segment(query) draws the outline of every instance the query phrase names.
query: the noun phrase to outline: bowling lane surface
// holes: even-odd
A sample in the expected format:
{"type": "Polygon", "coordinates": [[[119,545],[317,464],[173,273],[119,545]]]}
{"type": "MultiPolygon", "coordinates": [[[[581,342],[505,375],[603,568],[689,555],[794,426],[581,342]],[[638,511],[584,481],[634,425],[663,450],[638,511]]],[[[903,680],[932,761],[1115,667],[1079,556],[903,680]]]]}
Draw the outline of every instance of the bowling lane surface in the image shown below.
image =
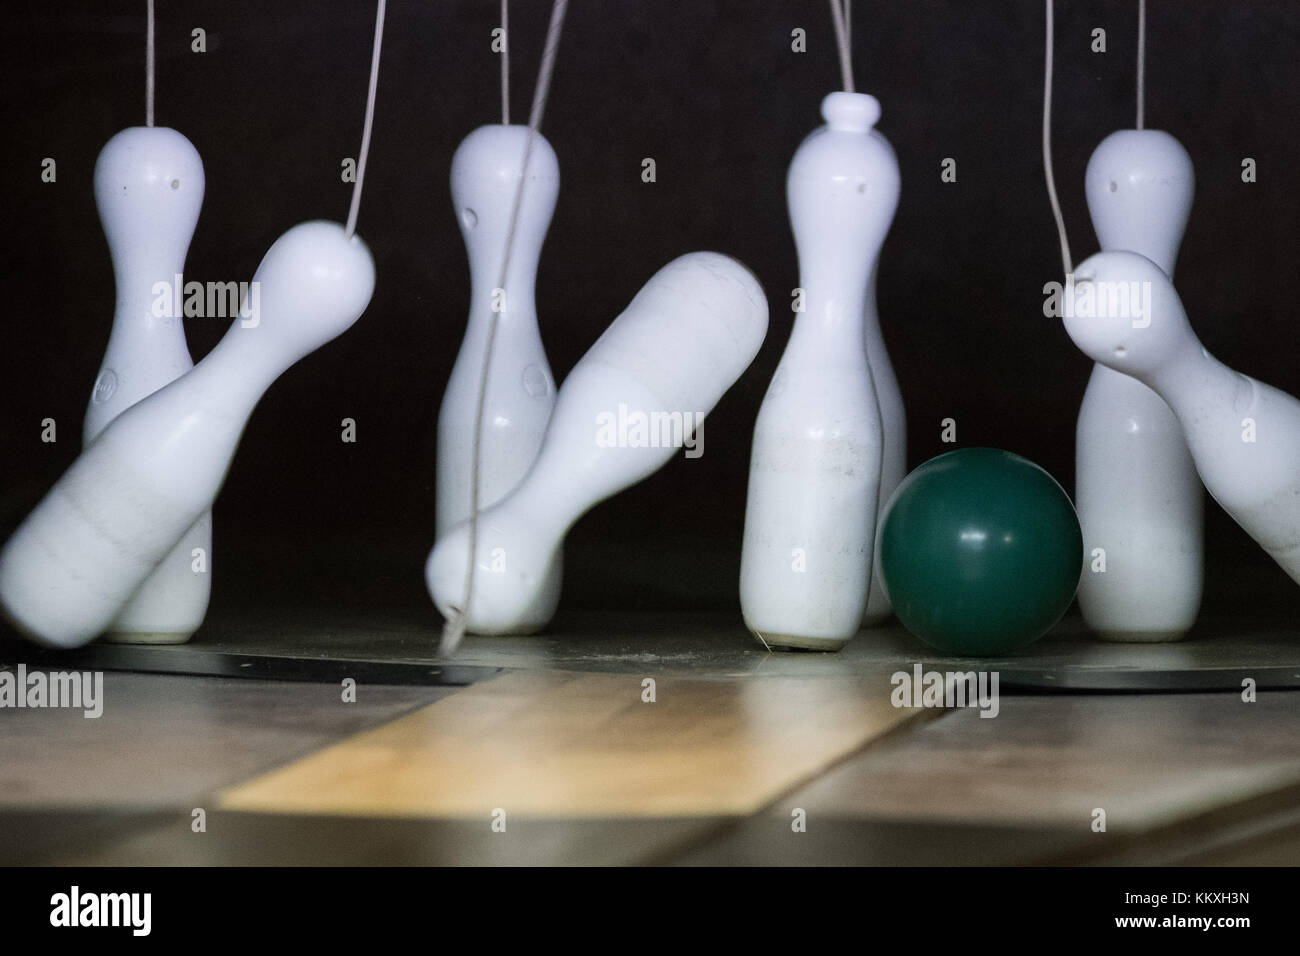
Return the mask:
{"type": "MultiPolygon", "coordinates": [[[[455,664],[467,686],[436,686],[437,676],[395,687],[360,679],[355,703],[344,703],[339,680],[253,680],[107,671],[104,716],[93,721],[69,711],[7,711],[0,715],[0,862],[94,864],[350,864],[1112,863],[1300,861],[1300,692],[1262,689],[1255,704],[1241,701],[1238,668],[1286,671],[1298,648],[1286,633],[1250,626],[1242,634],[1207,633],[1176,647],[1118,650],[1089,642],[1071,618],[1027,656],[982,664],[939,660],[897,628],[861,634],[839,654],[767,654],[726,614],[590,614],[565,615],[550,635],[531,638],[469,638],[455,664]],[[920,661],[927,669],[986,668],[1044,675],[1192,673],[1221,693],[1048,693],[1035,686],[1003,687],[997,719],[983,719],[975,709],[894,708],[891,675],[920,661]],[[207,833],[191,830],[195,807],[206,810],[207,833]],[[1090,828],[1095,808],[1107,810],[1107,832],[1090,828]],[[796,810],[807,816],[806,833],[791,830],[796,810]],[[505,832],[491,828],[497,811],[504,812],[505,832]]],[[[432,675],[429,627],[391,615],[381,630],[360,616],[327,626],[305,611],[297,620],[233,615],[209,623],[188,648],[141,648],[141,653],[266,662],[249,670],[272,675],[286,655],[378,676],[398,663],[432,675]]],[[[0,662],[32,661],[5,644],[0,662]]]]}
{"type": "Polygon", "coordinates": [[[354,704],[341,705],[339,687],[327,685],[105,672],[102,717],[87,719],[79,709],[6,709],[0,717],[5,731],[0,736],[0,804],[7,808],[77,808],[116,806],[150,809],[185,806],[215,789],[311,752],[370,727],[380,725],[449,693],[441,688],[367,687],[354,704]]]}

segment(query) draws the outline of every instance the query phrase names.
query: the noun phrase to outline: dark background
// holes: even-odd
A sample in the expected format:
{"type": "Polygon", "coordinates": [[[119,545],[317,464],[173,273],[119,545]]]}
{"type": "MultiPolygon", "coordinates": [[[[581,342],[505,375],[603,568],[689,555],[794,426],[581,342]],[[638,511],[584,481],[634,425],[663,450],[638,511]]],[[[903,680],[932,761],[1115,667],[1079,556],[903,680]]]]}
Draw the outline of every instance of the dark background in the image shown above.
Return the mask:
{"type": "MultiPolygon", "coordinates": [[[[570,533],[562,611],[588,606],[734,608],[752,421],[790,330],[789,292],[799,281],[783,192],[787,163],[840,79],[827,2],[574,0],[568,16],[543,129],[561,160],[561,197],[541,262],[536,296],[543,338],[558,381],[653,272],[677,254],[710,247],[736,256],[756,271],[771,301],[771,333],[756,362],[708,418],[702,459],[682,460],[593,510],[570,533]],[[640,161],[655,158],[659,182],[642,184],[640,161]],[[807,53],[790,51],[793,28],[807,30],[807,53]]],[[[215,511],[213,620],[230,611],[309,606],[345,614],[437,616],[424,590],[422,567],[433,536],[436,411],[465,326],[469,292],[466,259],[450,205],[448,174],[453,149],[474,127],[500,121],[495,0],[392,0],[389,6],[373,140],[358,229],[377,260],[378,284],[371,306],[353,329],[283,375],[254,413],[215,511]],[[339,441],[342,417],[357,419],[358,443],[339,441]]],[[[1062,272],[1040,159],[1044,4],[1035,0],[857,0],[852,11],[857,88],[876,95],[902,170],[902,200],[882,258],[879,295],[883,329],[908,409],[911,466],[952,447],[939,443],[940,419],[956,418],[960,445],[1000,445],[1039,462],[1071,490],[1075,419],[1091,364],[1042,312],[1042,285],[1062,272]],[[957,158],[958,182],[940,182],[942,158],[957,158]]],[[[143,123],[145,2],[8,2],[3,22],[4,228],[0,232],[9,306],[0,352],[0,535],[9,533],[78,453],[81,421],[113,317],[112,269],[92,198],[95,155],[118,129],[143,123]],[[58,184],[40,183],[40,160],[58,159],[58,184]],[[58,444],[40,442],[42,418],[57,419],[58,444]]],[[[1178,136],[1196,163],[1197,193],[1177,272],[1179,290],[1205,346],[1231,366],[1293,393],[1300,391],[1298,316],[1300,5],[1292,1],[1226,3],[1154,0],[1148,15],[1147,124],[1178,136]],[[1242,184],[1240,162],[1256,158],[1259,182],[1242,184]]],[[[188,135],[205,161],[207,195],[186,266],[187,280],[247,280],[277,236],[304,219],[345,219],[351,186],[340,182],[340,161],[359,150],[375,2],[162,2],[158,11],[157,120],[188,135]],[[207,29],[208,53],[190,53],[191,28],[207,29]]],[[[1102,137],[1133,124],[1137,0],[1058,3],[1054,138],[1056,173],[1076,262],[1096,250],[1082,188],[1087,158],[1102,137]],[[1108,53],[1089,52],[1092,28],[1107,29],[1108,53]]],[[[1300,612],[1300,590],[1210,502],[1207,523],[1207,604],[1300,612]]],[[[526,117],[550,9],[547,0],[511,2],[513,117],[526,117]]],[[[192,353],[201,358],[225,331],[217,319],[186,324],[192,353]]]]}

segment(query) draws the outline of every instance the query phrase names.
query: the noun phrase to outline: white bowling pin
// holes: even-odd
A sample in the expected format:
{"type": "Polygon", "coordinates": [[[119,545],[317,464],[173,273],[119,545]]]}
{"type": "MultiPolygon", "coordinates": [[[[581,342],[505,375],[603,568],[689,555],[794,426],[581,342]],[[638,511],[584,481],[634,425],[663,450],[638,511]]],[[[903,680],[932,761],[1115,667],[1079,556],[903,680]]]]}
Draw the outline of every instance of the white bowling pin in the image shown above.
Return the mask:
{"type": "Polygon", "coordinates": [[[899,173],[891,147],[872,128],[880,113],[878,102],[869,95],[838,92],[825,97],[821,113],[828,123],[808,136],[796,152],[787,179],[788,203],[798,254],[805,309],[796,317],[791,337],[757,416],[752,450],[740,578],[741,605],[746,624],[766,645],[837,650],[857,632],[864,615],[872,565],[882,468],[882,420],[864,343],[867,286],[899,198],[899,173]]]}
{"type": "Polygon", "coordinates": [[[1133,252],[1102,252],[1076,267],[1072,309],[1067,310],[1064,325],[1074,342],[1093,359],[1140,380],[1164,398],[1179,421],[1201,480],[1212,496],[1296,581],[1300,582],[1300,402],[1282,391],[1235,372],[1210,355],[1195,336],[1174,286],[1157,264],[1133,252]]]}
{"type": "Polygon", "coordinates": [[[186,374],[124,411],[86,448],[0,551],[0,605],[18,627],[43,644],[66,647],[82,645],[104,631],[133,593],[213,501],[222,484],[249,415],[265,390],[293,363],[349,328],[367,306],[374,287],[374,262],[360,237],[347,238],[340,224],[310,221],[290,229],[273,244],[253,276],[260,290],[260,311],[236,321],[211,353],[186,374]]]}
{"type": "MultiPolygon", "coordinates": [[[[200,156],[187,138],[170,127],[132,127],[114,135],[99,154],[94,177],[95,198],[113,263],[116,299],[112,331],[86,414],[83,441],[87,446],[118,414],[188,371],[193,366],[180,316],[155,315],[155,282],[169,286],[183,273],[186,254],[197,224],[206,184],[200,156]]],[[[211,516],[205,512],[132,596],[110,627],[107,639],[143,643],[182,643],[201,625],[209,602],[211,576],[208,569],[195,573],[193,549],[201,549],[207,565],[211,559],[211,516]]]]}
{"type": "MultiPolygon", "coordinates": [[[[873,267],[867,290],[864,323],[867,356],[870,367],[882,425],[882,461],[876,533],[883,518],[883,505],[907,474],[907,443],[905,410],[898,382],[886,349],[880,325],[877,301],[877,280],[879,266],[878,258],[873,267]]],[[[880,578],[879,568],[873,557],[870,589],[863,621],[864,626],[876,626],[883,623],[893,611],[880,578]]],[[[890,209],[890,219],[897,200],[896,194],[890,209]]]]}
{"type": "MultiPolygon", "coordinates": [[[[1193,625],[1199,608],[1203,582],[1203,492],[1178,421],[1163,399],[1137,380],[1097,363],[1085,392],[1076,431],[1076,505],[1085,542],[1085,567],[1078,594],[1080,609],[1090,628],[1103,639],[1119,641],[1162,641],[1180,639],[1193,625]],[[1104,551],[1105,572],[1093,571],[1095,549],[1104,551]]],[[[1176,138],[1158,130],[1121,130],[1106,137],[1093,153],[1086,172],[1086,198],[1102,251],[1134,251],[1152,260],[1172,278],[1194,192],[1194,171],[1189,155],[1176,138]]]]}
{"type": "MultiPolygon", "coordinates": [[[[480,515],[475,556],[474,588],[466,627],[471,633],[498,634],[536,628],[545,623],[530,619],[554,557],[571,525],[594,505],[653,473],[682,449],[664,436],[680,441],[716,403],[752,361],[767,331],[767,304],[760,285],[748,270],[730,257],[698,251],[675,259],[656,273],[576,365],[559,390],[556,406],[538,457],[529,472],[510,494],[480,515]],[[629,423],[625,431],[610,427],[616,421],[629,423]]],[[[458,526],[436,543],[425,568],[429,592],[440,611],[448,617],[460,610],[464,600],[470,538],[468,523],[458,526]]]]}
{"type": "MultiPolygon", "coordinates": [[[[555,386],[539,333],[534,293],[540,251],[558,198],[559,163],[548,141],[535,132],[504,290],[497,289],[510,221],[530,132],[527,126],[490,125],[475,130],[461,143],[452,160],[451,179],[453,202],[469,258],[472,289],[467,331],[445,391],[438,422],[436,500],[436,533],[439,538],[470,517],[473,441],[488,327],[495,311],[497,322],[486,392],[480,453],[480,510],[492,506],[518,484],[537,456],[555,401],[555,386]]],[[[553,615],[560,595],[562,558],[558,552],[530,619],[545,624],[553,615]]]]}

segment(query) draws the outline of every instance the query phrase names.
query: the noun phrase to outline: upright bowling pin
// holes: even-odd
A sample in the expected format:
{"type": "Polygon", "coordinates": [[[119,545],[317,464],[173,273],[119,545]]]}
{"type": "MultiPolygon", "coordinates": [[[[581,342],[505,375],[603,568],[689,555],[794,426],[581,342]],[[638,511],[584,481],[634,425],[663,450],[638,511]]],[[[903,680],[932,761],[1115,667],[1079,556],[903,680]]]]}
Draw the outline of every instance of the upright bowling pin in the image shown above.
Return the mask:
{"type": "MultiPolygon", "coordinates": [[[[907,473],[906,417],[900,389],[886,349],[880,324],[877,300],[877,282],[879,264],[878,258],[873,267],[867,289],[864,323],[867,356],[879,408],[882,427],[882,462],[876,532],[878,533],[884,505],[907,473]]],[[[875,626],[884,622],[893,610],[880,578],[879,566],[873,560],[870,589],[863,622],[867,626],[875,626]]],[[[881,201],[888,202],[890,221],[897,203],[897,192],[891,200],[881,196],[881,201]]],[[[880,141],[887,146],[887,141],[881,136],[880,141]]]]}
{"type": "Polygon", "coordinates": [[[104,631],[134,592],[203,513],[209,510],[222,484],[250,413],[266,389],[293,363],[349,328],[367,306],[374,287],[374,262],[360,237],[347,238],[341,225],[311,221],[290,229],[273,244],[253,276],[260,289],[260,312],[247,319],[238,319],[210,354],[186,374],[124,411],[89,445],[0,550],[0,605],[18,627],[40,642],[63,647],[82,645],[104,631]]]}
{"type": "MultiPolygon", "coordinates": [[[[161,127],[131,127],[116,134],[101,151],[95,169],[95,198],[113,262],[116,302],[111,335],[86,414],[83,439],[86,446],[121,412],[187,372],[193,366],[180,316],[157,316],[153,310],[155,282],[170,285],[183,273],[187,250],[194,234],[206,185],[201,158],[187,138],[173,129],[161,127]]],[[[211,575],[193,570],[195,548],[211,556],[211,515],[204,512],[134,594],[111,625],[107,639],[143,643],[182,643],[201,625],[209,602],[211,575]]]]}
{"type": "Polygon", "coordinates": [[[793,331],[758,415],[754,431],[741,566],[740,597],[746,625],[767,645],[836,651],[854,635],[862,622],[870,582],[882,469],[883,437],[880,409],[864,344],[868,284],[899,198],[899,172],[890,146],[872,127],[880,115],[879,103],[869,95],[837,92],[825,97],[821,113],[828,123],[805,138],[792,161],[787,182],[788,204],[797,247],[805,310],[795,318],[793,331]]]}
{"type": "MultiPolygon", "coordinates": [[[[473,447],[477,406],[489,325],[495,311],[497,324],[487,385],[480,453],[480,509],[493,505],[515,487],[535,460],[555,403],[555,386],[539,333],[534,294],[539,256],[558,196],[559,166],[550,144],[535,131],[504,290],[497,290],[510,221],[530,132],[527,126],[490,125],[477,129],[464,140],[453,157],[451,176],[453,201],[470,264],[472,294],[466,334],[445,391],[438,422],[436,501],[436,533],[439,538],[470,517],[473,447]]],[[[560,595],[562,558],[558,551],[530,618],[543,624],[552,618],[560,595]]]]}
{"type": "MultiPolygon", "coordinates": [[[[653,473],[681,450],[665,442],[635,439],[629,427],[627,441],[611,441],[601,430],[625,408],[628,420],[639,414],[652,421],[676,418],[686,430],[694,427],[753,360],[767,331],[767,304],[761,288],[750,272],[733,259],[712,252],[696,252],[675,259],[656,273],[576,365],[558,392],[556,407],[536,462],[512,492],[480,515],[475,553],[476,573],[466,629],[478,634],[501,634],[544,625],[533,617],[549,568],[570,526],[594,505],[653,473]]],[[[438,541],[426,565],[427,586],[436,605],[447,618],[460,610],[464,597],[470,538],[469,524],[465,522],[438,541]]]]}
{"type": "MultiPolygon", "coordinates": [[[[1085,543],[1085,568],[1077,596],[1088,626],[1103,639],[1117,641],[1164,641],[1180,639],[1193,625],[1199,608],[1203,581],[1203,492],[1178,421],[1163,399],[1137,380],[1097,363],[1085,392],[1076,433],[1076,504],[1085,543]],[[1098,548],[1104,552],[1105,572],[1092,570],[1098,548]]],[[[1086,195],[1093,223],[1103,251],[1133,251],[1150,259],[1171,278],[1195,191],[1192,160],[1177,139],[1158,130],[1121,130],[1108,136],[1093,153],[1086,172],[1086,195]]]]}
{"type": "Polygon", "coordinates": [[[1211,356],[1195,336],[1174,286],[1157,264],[1133,252],[1100,252],[1075,269],[1074,309],[1066,311],[1065,328],[1078,347],[1095,360],[1144,382],[1168,403],[1180,424],[1202,482],[1218,502],[1296,581],[1300,583],[1300,401],[1281,391],[1236,372],[1211,356]]]}

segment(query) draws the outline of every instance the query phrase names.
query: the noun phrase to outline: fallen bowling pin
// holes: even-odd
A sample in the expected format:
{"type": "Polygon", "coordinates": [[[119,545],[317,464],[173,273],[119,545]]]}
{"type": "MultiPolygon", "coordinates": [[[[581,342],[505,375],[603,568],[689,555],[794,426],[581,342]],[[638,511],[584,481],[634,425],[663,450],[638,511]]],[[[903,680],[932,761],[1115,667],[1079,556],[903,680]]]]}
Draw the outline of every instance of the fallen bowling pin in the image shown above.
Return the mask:
{"type": "MultiPolygon", "coordinates": [[[[204,169],[198,153],[185,135],[167,127],[131,127],[113,136],[98,155],[94,177],[95,200],[112,257],[115,287],[115,310],[110,337],[85,416],[83,442],[88,446],[111,421],[128,408],[193,368],[180,315],[156,315],[154,285],[178,283],[198,219],[205,189],[204,169]]],[[[135,593],[110,625],[106,639],[134,643],[184,643],[201,625],[210,599],[211,574],[194,571],[195,549],[211,559],[211,515],[205,511],[135,593]]]]}
{"type": "Polygon", "coordinates": [[[212,352],[186,374],[123,412],[86,448],[0,551],[0,605],[19,628],[41,643],[67,648],[84,644],[104,631],[133,593],[198,518],[210,508],[224,480],[248,417],[266,389],[296,361],[346,331],[367,307],[374,288],[374,263],[364,243],[335,223],[316,221],[294,226],[272,245],[253,276],[260,293],[260,309],[250,317],[237,319],[212,352]]]}
{"type": "MultiPolygon", "coordinates": [[[[539,257],[559,194],[559,167],[555,152],[543,136],[526,126],[487,125],[474,131],[460,144],[452,160],[451,179],[453,201],[469,260],[472,290],[466,334],[449,379],[437,420],[436,539],[471,517],[474,444],[479,396],[490,324],[495,319],[491,364],[487,378],[478,468],[480,511],[496,503],[517,485],[536,459],[555,403],[555,385],[539,332],[534,294],[539,257]],[[503,289],[499,287],[503,259],[526,152],[528,169],[514,228],[509,267],[503,289]]],[[[544,622],[553,617],[561,589],[562,556],[558,553],[532,616],[544,622]]]]}
{"type": "Polygon", "coordinates": [[[1066,303],[1064,326],[1076,345],[1092,358],[1147,385],[1167,402],[1180,424],[1202,482],[1213,497],[1296,581],[1300,582],[1300,400],[1232,370],[1209,354],[1193,331],[1173,283],[1155,263],[1133,252],[1102,252],[1090,258],[1075,269],[1073,290],[1066,303]]]}
{"type": "MultiPolygon", "coordinates": [[[[677,435],[683,438],[751,363],[766,334],[768,314],[766,299],[755,277],[734,259],[715,253],[697,251],[674,260],[656,273],[578,363],[558,391],[556,406],[535,464],[513,492],[479,515],[472,597],[465,629],[482,635],[534,631],[548,623],[535,617],[538,592],[546,586],[547,572],[569,528],[592,506],[654,473],[680,450],[681,445],[658,440],[609,441],[608,422],[639,414],[682,423],[677,435]]],[[[449,619],[463,610],[470,546],[470,523],[463,523],[436,543],[426,564],[426,582],[435,605],[449,619]]]]}
{"type": "MultiPolygon", "coordinates": [[[[1094,366],[1079,413],[1076,436],[1076,506],[1084,537],[1085,570],[1077,590],[1080,610],[1091,630],[1105,640],[1147,642],[1178,640],[1193,626],[1199,609],[1203,585],[1203,491],[1176,416],[1161,397],[1139,381],[1099,363],[1094,366]],[[1098,548],[1105,555],[1104,571],[1093,566],[1098,548]]],[[[1155,262],[1171,279],[1195,192],[1192,161],[1183,146],[1167,132],[1135,129],[1117,131],[1103,140],[1090,158],[1085,179],[1088,208],[1103,251],[1134,251],[1155,262]]]]}

